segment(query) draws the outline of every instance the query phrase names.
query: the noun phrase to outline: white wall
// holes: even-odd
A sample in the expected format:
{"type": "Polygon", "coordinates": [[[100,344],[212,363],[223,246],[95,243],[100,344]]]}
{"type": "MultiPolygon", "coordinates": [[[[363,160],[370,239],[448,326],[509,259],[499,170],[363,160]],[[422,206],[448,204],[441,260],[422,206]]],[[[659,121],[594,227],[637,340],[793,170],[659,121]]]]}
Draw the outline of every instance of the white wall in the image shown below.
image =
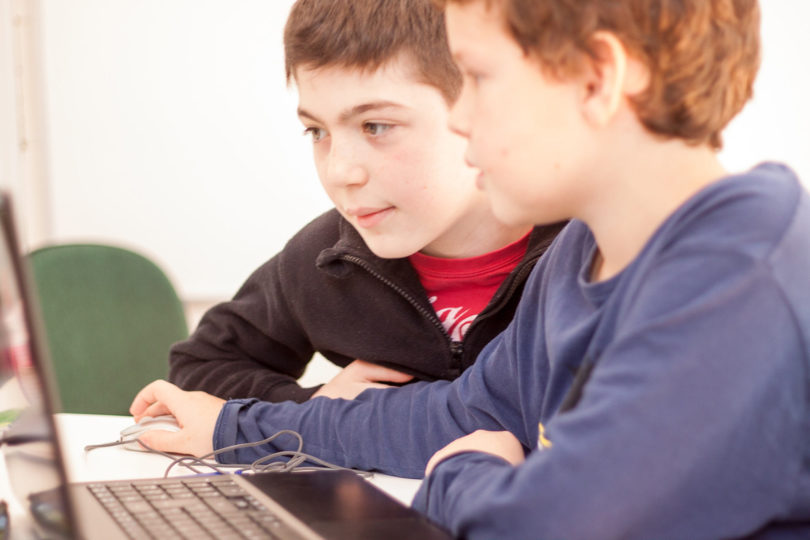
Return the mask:
{"type": "Polygon", "coordinates": [[[16,99],[14,93],[14,65],[12,51],[12,30],[13,18],[10,0],[0,0],[0,189],[12,189],[12,179],[17,177],[16,168],[16,158],[17,154],[16,141],[16,116],[15,111],[16,99]]]}
{"type": "Polygon", "coordinates": [[[285,87],[281,43],[283,26],[291,1],[243,0],[228,2],[217,0],[45,0],[42,9],[45,44],[45,84],[50,123],[51,202],[54,241],[85,239],[119,241],[152,255],[169,271],[184,298],[222,298],[230,296],[251,270],[281,248],[284,242],[307,221],[330,206],[318,183],[311,162],[310,147],[295,116],[296,96],[285,87]]]}
{"type": "Polygon", "coordinates": [[[47,237],[50,233],[50,213],[46,200],[48,175],[46,150],[47,146],[47,132],[42,89],[42,40],[39,31],[39,2],[35,0],[0,0],[0,120],[0,187],[14,193],[17,215],[26,217],[19,224],[23,247],[28,247],[31,240],[47,237]]]}
{"type": "MultiPolygon", "coordinates": [[[[252,269],[283,246],[285,240],[313,216],[330,206],[317,182],[307,141],[295,116],[295,93],[286,89],[283,78],[281,32],[291,0],[39,0],[43,56],[44,111],[47,121],[51,237],[53,241],[102,240],[121,242],[148,253],[168,270],[185,299],[215,299],[229,297],[252,269]]],[[[810,37],[803,30],[810,18],[810,0],[763,0],[764,61],[754,100],[729,128],[722,158],[729,168],[739,169],[771,157],[788,162],[810,183],[810,69],[810,37]]],[[[7,94],[5,52],[0,50],[0,100],[7,94]]],[[[0,152],[8,146],[7,125],[0,127],[0,152]]],[[[0,154],[0,175],[15,173],[3,160],[0,154]]],[[[0,33],[0,48],[7,47],[8,38],[0,33]]]]}
{"type": "Polygon", "coordinates": [[[806,31],[810,17],[810,0],[760,0],[762,15],[762,64],[755,86],[753,99],[727,129],[724,136],[725,148],[720,157],[730,170],[738,170],[766,159],[786,162],[796,170],[806,185],[810,186],[810,66],[810,34],[806,31]]]}

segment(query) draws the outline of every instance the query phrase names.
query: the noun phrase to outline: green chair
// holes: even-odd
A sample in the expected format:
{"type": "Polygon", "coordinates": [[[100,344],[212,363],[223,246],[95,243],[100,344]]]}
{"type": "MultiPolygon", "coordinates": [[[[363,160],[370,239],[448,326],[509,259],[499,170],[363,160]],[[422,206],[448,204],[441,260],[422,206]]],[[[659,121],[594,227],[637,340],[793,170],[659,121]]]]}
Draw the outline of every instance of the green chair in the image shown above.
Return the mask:
{"type": "Polygon", "coordinates": [[[161,269],[142,255],[118,247],[92,244],[67,244],[41,248],[31,252],[28,256],[61,401],[63,413],[128,414],[128,408],[136,392],[151,380],[168,377],[168,347],[188,336],[188,329],[182,304],[172,284],[161,269]]]}

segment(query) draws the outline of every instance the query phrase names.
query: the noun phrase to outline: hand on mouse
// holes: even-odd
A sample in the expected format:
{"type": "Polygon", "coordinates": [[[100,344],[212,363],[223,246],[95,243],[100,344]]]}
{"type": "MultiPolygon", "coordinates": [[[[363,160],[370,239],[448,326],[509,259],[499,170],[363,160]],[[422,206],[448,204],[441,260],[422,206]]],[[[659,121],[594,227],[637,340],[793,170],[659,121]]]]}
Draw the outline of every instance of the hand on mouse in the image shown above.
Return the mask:
{"type": "Polygon", "coordinates": [[[165,380],[157,380],[144,387],[135,397],[129,410],[137,422],[146,416],[154,417],[167,414],[174,416],[181,429],[177,432],[156,430],[143,433],[139,438],[145,443],[156,450],[200,456],[213,451],[213,438],[214,428],[219,414],[225,401],[209,394],[198,391],[184,391],[165,380]]]}

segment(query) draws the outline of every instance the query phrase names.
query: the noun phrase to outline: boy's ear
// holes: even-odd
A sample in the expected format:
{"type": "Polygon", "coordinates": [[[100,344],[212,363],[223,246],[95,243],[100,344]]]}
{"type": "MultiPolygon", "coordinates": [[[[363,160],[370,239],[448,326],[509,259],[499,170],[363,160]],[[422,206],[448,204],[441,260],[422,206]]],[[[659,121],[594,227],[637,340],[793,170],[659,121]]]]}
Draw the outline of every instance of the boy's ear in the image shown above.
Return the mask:
{"type": "Polygon", "coordinates": [[[609,123],[624,102],[626,97],[636,94],[646,89],[649,82],[649,71],[644,64],[629,56],[623,44],[613,33],[598,30],[591,38],[591,46],[594,56],[586,58],[583,76],[583,112],[587,120],[597,126],[603,126],[609,123]]]}

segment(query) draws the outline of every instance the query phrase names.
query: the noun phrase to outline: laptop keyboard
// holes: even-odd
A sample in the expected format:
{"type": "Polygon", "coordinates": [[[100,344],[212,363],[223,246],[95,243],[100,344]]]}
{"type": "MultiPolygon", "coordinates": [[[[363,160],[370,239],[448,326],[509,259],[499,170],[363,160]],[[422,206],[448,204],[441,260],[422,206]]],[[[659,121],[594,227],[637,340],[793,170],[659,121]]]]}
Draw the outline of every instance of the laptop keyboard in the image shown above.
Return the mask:
{"type": "Polygon", "coordinates": [[[287,527],[261,503],[226,475],[196,477],[93,483],[86,485],[131,539],[199,539],[204,538],[227,539],[267,539],[282,538],[287,527]]]}

